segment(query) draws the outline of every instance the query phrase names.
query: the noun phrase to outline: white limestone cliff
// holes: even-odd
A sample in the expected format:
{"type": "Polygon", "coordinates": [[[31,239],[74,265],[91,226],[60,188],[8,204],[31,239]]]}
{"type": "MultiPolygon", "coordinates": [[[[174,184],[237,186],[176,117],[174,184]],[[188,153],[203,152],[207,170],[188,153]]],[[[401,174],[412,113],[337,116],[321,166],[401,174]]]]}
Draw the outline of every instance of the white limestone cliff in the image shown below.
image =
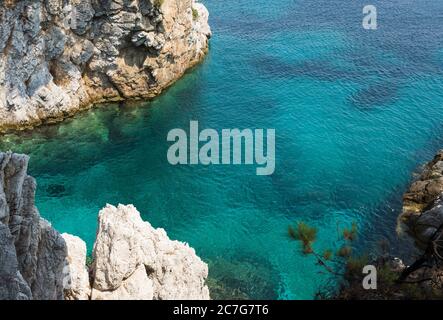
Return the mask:
{"type": "Polygon", "coordinates": [[[97,238],[94,246],[92,266],[89,270],[86,266],[86,244],[80,238],[67,234],[60,235],[46,220],[41,218],[34,202],[36,184],[34,179],[27,175],[28,156],[8,153],[0,153],[0,300],[59,299],[79,300],[100,299],[209,299],[209,290],[205,283],[208,273],[208,267],[187,244],[169,239],[163,229],[156,229],[141,219],[140,214],[133,205],[115,207],[108,205],[99,212],[97,238]]]}
{"type": "Polygon", "coordinates": [[[88,300],[91,295],[91,289],[89,276],[86,264],[87,250],[86,243],[78,237],[63,232],[62,236],[65,241],[67,249],[64,270],[65,277],[63,285],[64,289],[64,296],[65,300],[88,300]]]}
{"type": "Polygon", "coordinates": [[[182,242],[170,240],[163,229],[154,229],[149,223],[142,220],[139,213],[133,205],[126,206],[122,205],[116,207],[108,205],[99,213],[99,223],[93,255],[94,262],[92,266],[93,273],[92,298],[111,296],[115,297],[131,295],[131,290],[140,290],[136,286],[130,285],[132,278],[149,279],[153,281],[141,281],[150,286],[144,292],[135,291],[134,296],[146,297],[148,293],[152,294],[154,299],[168,300],[183,299],[209,299],[209,291],[205,283],[208,273],[208,267],[195,253],[194,249],[182,242]]]}

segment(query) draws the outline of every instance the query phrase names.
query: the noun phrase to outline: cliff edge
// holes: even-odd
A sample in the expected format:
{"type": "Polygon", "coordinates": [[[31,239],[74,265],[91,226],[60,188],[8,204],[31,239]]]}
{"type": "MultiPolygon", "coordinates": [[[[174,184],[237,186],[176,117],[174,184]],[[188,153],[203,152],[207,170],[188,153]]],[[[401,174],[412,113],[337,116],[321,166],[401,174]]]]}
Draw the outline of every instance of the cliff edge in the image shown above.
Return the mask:
{"type": "Polygon", "coordinates": [[[415,240],[416,244],[419,248],[425,250],[432,238],[436,236],[443,226],[443,150],[440,150],[431,161],[424,166],[422,171],[415,181],[411,185],[409,189],[403,196],[403,207],[402,212],[398,220],[398,231],[407,233],[415,240]]]}
{"type": "Polygon", "coordinates": [[[132,205],[115,207],[108,205],[99,212],[97,236],[93,251],[92,264],[86,267],[86,244],[80,238],[67,234],[61,234],[42,218],[34,204],[36,185],[35,180],[27,174],[29,157],[8,152],[0,154],[0,300],[36,300],[141,299],[209,299],[209,290],[205,283],[208,273],[208,267],[186,243],[170,240],[163,229],[155,229],[149,223],[142,220],[138,211],[132,205]]]}
{"type": "Polygon", "coordinates": [[[208,12],[203,4],[190,0],[143,0],[125,1],[103,0],[7,0],[0,5],[0,131],[17,130],[60,120],[90,106],[94,103],[132,99],[144,99],[154,97],[182,75],[189,68],[199,62],[206,53],[211,32],[208,23],[208,12]]]}

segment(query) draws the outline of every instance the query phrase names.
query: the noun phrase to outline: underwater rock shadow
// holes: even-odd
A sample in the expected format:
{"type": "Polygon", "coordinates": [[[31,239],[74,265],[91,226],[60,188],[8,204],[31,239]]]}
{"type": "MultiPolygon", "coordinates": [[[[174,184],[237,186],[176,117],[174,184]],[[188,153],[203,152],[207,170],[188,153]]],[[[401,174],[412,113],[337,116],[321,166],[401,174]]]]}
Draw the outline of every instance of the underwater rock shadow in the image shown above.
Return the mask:
{"type": "Polygon", "coordinates": [[[282,281],[270,262],[251,253],[250,255],[241,254],[242,256],[236,255],[230,258],[224,257],[217,257],[211,260],[207,261],[209,268],[208,285],[210,289],[212,299],[219,300],[231,299],[240,300],[250,299],[257,300],[276,300],[279,296],[279,285],[282,281]]]}
{"type": "Polygon", "coordinates": [[[306,61],[298,63],[288,63],[274,57],[269,56],[251,60],[250,61],[251,65],[257,70],[259,74],[263,74],[277,78],[295,78],[305,76],[328,81],[335,81],[341,79],[349,79],[349,80],[361,78],[361,73],[350,71],[342,70],[334,66],[329,62],[324,60],[306,61]]]}
{"type": "Polygon", "coordinates": [[[377,107],[383,106],[394,103],[398,98],[399,85],[391,82],[387,82],[383,83],[378,83],[370,86],[364,89],[358,91],[347,99],[350,104],[358,108],[358,109],[367,110],[377,107]]]}
{"type": "Polygon", "coordinates": [[[52,197],[57,198],[63,197],[67,195],[67,191],[64,185],[60,184],[50,184],[46,186],[45,191],[45,192],[48,197],[52,197]]]}
{"type": "MultiPolygon", "coordinates": [[[[263,57],[250,62],[260,74],[272,77],[293,79],[304,76],[310,77],[324,81],[344,81],[362,82],[366,76],[379,73],[375,70],[363,73],[357,69],[354,71],[343,70],[334,66],[328,62],[323,60],[315,61],[308,61],[300,63],[290,63],[284,62],[277,58],[271,57],[263,57]]],[[[356,92],[348,98],[348,102],[359,109],[368,110],[377,107],[388,105],[393,103],[397,100],[399,89],[404,81],[406,76],[404,72],[396,67],[392,67],[388,69],[380,65],[380,72],[382,72],[386,81],[380,81],[356,92]]]]}

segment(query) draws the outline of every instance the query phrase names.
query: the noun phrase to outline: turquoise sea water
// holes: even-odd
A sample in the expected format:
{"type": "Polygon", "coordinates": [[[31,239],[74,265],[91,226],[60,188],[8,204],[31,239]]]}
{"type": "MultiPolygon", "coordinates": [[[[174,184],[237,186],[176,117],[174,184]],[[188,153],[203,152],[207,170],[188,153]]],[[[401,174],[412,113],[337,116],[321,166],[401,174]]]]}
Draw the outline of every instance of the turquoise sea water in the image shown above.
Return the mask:
{"type": "Polygon", "coordinates": [[[77,116],[61,124],[44,127],[18,135],[8,135],[1,138],[1,148],[31,154],[30,172],[38,181],[37,204],[40,211],[57,229],[83,237],[91,250],[95,235],[97,212],[106,204],[131,203],[156,227],[164,227],[171,238],[188,242],[209,265],[213,288],[223,286],[230,295],[237,289],[251,298],[294,299],[310,298],[328,280],[311,258],[301,255],[299,246],[287,238],[287,225],[302,220],[319,228],[317,248],[338,247],[337,224],[344,226],[357,221],[360,233],[355,250],[359,252],[370,251],[381,238],[389,239],[393,252],[405,252],[407,245],[395,237],[395,221],[399,211],[402,193],[412,178],[412,172],[443,145],[443,2],[431,0],[373,1],[379,11],[379,30],[366,32],[361,26],[363,1],[305,0],[206,0],[213,32],[209,54],[205,61],[155,100],[137,106],[105,105],[77,116]],[[190,120],[198,120],[201,128],[276,128],[276,170],[272,176],[255,176],[255,166],[172,166],[166,161],[168,131],[174,128],[188,128],[190,120]]]}

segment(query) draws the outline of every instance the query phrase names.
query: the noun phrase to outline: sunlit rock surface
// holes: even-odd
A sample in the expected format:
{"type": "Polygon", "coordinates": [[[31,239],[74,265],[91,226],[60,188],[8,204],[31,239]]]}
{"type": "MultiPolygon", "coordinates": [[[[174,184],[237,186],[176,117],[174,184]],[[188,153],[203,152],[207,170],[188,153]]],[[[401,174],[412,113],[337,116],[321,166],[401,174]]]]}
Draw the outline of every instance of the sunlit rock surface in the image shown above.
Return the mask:
{"type": "Polygon", "coordinates": [[[86,265],[86,245],[80,238],[67,234],[60,235],[46,220],[41,218],[34,204],[36,185],[35,180],[27,174],[28,156],[9,153],[0,153],[0,300],[59,299],[79,300],[100,299],[209,299],[209,290],[205,283],[208,273],[208,267],[186,243],[170,240],[163,229],[154,229],[149,223],[142,220],[138,211],[133,205],[115,207],[108,205],[100,211],[98,218],[97,240],[94,246],[92,263],[89,270],[86,265]]]}
{"type": "Polygon", "coordinates": [[[92,297],[125,298],[129,296],[145,299],[149,297],[162,300],[181,299],[209,299],[209,291],[205,283],[208,273],[208,266],[198,258],[194,250],[184,243],[170,240],[163,229],[154,229],[149,223],[142,220],[139,213],[133,205],[126,206],[120,205],[116,207],[108,205],[99,212],[99,223],[93,255],[94,262],[92,266],[93,274],[93,284],[92,297]],[[142,292],[136,284],[141,282],[147,286],[142,292]]]}
{"type": "Polygon", "coordinates": [[[404,196],[403,203],[403,210],[399,220],[399,231],[405,231],[413,237],[418,247],[425,249],[430,239],[435,235],[436,231],[441,229],[443,225],[443,150],[440,150],[435,156],[433,160],[426,164],[420,174],[410,187],[404,196]]]}
{"type": "Polygon", "coordinates": [[[65,241],[67,248],[66,262],[64,272],[67,276],[64,280],[64,294],[65,300],[88,300],[91,294],[91,290],[88,270],[86,266],[87,249],[85,242],[78,237],[65,233],[61,235],[65,241]]]}
{"type": "Polygon", "coordinates": [[[193,0],[148,0],[144,1],[60,0],[17,0],[3,2],[0,6],[0,130],[17,129],[38,125],[44,122],[58,121],[98,102],[152,98],[182,75],[187,69],[200,61],[207,51],[210,34],[207,9],[193,0]]]}

